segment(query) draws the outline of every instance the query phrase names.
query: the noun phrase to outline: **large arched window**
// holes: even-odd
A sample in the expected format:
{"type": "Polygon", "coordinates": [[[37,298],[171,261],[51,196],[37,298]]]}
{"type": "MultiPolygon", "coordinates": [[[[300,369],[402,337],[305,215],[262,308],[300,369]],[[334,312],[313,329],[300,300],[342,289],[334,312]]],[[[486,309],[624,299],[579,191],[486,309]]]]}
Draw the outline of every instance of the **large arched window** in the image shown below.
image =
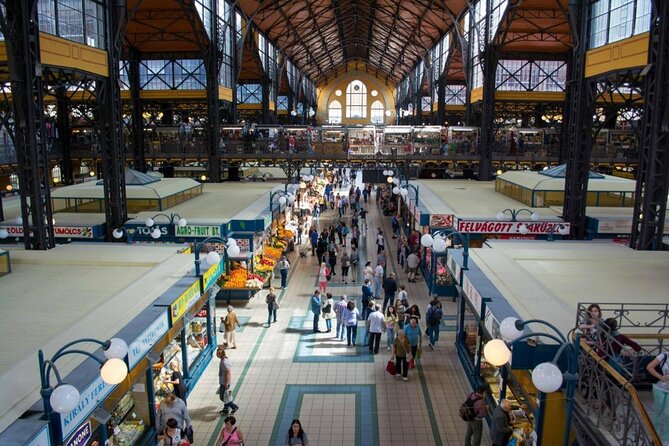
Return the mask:
{"type": "Polygon", "coordinates": [[[381,102],[377,100],[372,103],[371,108],[371,124],[384,124],[384,106],[381,102]]]}
{"type": "Polygon", "coordinates": [[[330,104],[328,110],[328,119],[329,123],[334,124],[338,124],[342,122],[342,106],[340,102],[334,99],[330,104]]]}
{"type": "Polygon", "coordinates": [[[346,92],[346,98],[347,102],[346,107],[346,118],[362,119],[367,117],[367,90],[365,84],[359,80],[355,80],[348,84],[346,92]]]}

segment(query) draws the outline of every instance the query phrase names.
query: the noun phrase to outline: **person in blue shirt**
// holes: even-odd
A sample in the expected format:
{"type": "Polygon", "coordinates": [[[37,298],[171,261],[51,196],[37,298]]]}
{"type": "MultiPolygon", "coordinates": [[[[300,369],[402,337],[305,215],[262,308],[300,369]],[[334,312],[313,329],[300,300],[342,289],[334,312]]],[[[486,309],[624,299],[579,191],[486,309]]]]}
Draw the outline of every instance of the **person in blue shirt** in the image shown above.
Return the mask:
{"type": "Polygon", "coordinates": [[[416,358],[417,352],[421,345],[421,329],[418,325],[417,318],[411,317],[409,323],[409,324],[404,326],[404,330],[407,338],[411,347],[411,353],[413,358],[416,358]]]}
{"type": "Polygon", "coordinates": [[[316,249],[318,242],[319,237],[318,232],[314,229],[312,229],[310,233],[311,251],[313,257],[316,253],[316,249]]]}
{"type": "Polygon", "coordinates": [[[367,278],[362,286],[362,305],[363,309],[367,307],[369,301],[373,299],[373,293],[372,289],[370,285],[370,282],[367,278]]]}
{"type": "Polygon", "coordinates": [[[321,297],[320,295],[320,291],[316,290],[311,298],[311,310],[313,314],[313,332],[318,334],[318,325],[321,313],[322,303],[321,297]]]}

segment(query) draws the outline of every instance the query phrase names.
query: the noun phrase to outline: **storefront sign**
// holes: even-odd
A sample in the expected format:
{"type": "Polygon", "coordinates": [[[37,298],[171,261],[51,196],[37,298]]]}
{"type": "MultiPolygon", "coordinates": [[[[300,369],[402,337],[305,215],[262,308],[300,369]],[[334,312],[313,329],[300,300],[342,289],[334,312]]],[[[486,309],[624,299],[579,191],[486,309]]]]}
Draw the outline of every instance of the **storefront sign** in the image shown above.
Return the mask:
{"type": "Polygon", "coordinates": [[[598,220],[597,233],[600,234],[612,234],[627,233],[631,233],[632,229],[632,219],[618,220],[598,220]]]}
{"type": "Polygon", "coordinates": [[[129,368],[132,369],[156,343],[169,329],[169,319],[167,313],[163,312],[159,318],[158,318],[137,337],[128,347],[128,356],[129,368]]]}
{"type": "MultiPolygon", "coordinates": [[[[488,333],[491,337],[495,337],[494,327],[495,325],[496,320],[495,318],[488,307],[486,307],[485,317],[484,324],[486,329],[488,333]]],[[[498,322],[496,326],[499,326],[498,322]]]]}
{"type": "MultiPolygon", "coordinates": [[[[54,226],[54,233],[55,237],[68,238],[74,238],[91,239],[94,238],[93,227],[87,226],[54,226]]],[[[2,226],[3,229],[7,230],[9,237],[23,237],[23,226],[2,226]]]]}
{"type": "Polygon", "coordinates": [[[85,446],[92,435],[92,431],[91,422],[87,421],[85,424],[78,428],[68,441],[65,444],[65,446],[85,446]]]}
{"type": "Polygon", "coordinates": [[[218,264],[212,266],[208,271],[204,273],[203,277],[203,281],[204,289],[205,290],[209,289],[215,282],[222,273],[223,267],[223,262],[218,262],[218,264]]]}
{"type": "Polygon", "coordinates": [[[85,388],[81,393],[79,403],[76,408],[66,414],[60,414],[60,421],[62,438],[68,438],[96,408],[113,390],[117,386],[106,384],[99,375],[96,380],[85,388]]]}
{"type": "Polygon", "coordinates": [[[453,215],[447,214],[430,214],[429,227],[453,227],[453,215]]]}
{"type": "Polygon", "coordinates": [[[471,282],[465,274],[463,280],[463,284],[462,288],[465,295],[470,302],[473,309],[477,316],[481,317],[482,298],[471,282]]]}
{"type": "Polygon", "coordinates": [[[561,228],[570,228],[570,224],[562,222],[550,222],[546,221],[542,222],[520,221],[515,222],[509,221],[500,221],[496,220],[486,221],[458,220],[457,226],[457,230],[462,233],[489,234],[516,234],[526,235],[547,234],[551,233],[558,234],[561,228]],[[523,225],[527,228],[527,232],[523,234],[519,228],[523,225]]]}
{"type": "Polygon", "coordinates": [[[25,444],[25,446],[51,446],[52,443],[51,440],[49,428],[49,424],[45,424],[43,428],[40,431],[35,437],[25,444]]]}
{"type": "Polygon", "coordinates": [[[192,237],[203,238],[215,236],[220,238],[221,232],[220,226],[203,226],[187,225],[182,227],[177,225],[175,228],[175,237],[192,237]]]}
{"type": "Polygon", "coordinates": [[[196,281],[174,302],[170,306],[171,321],[172,325],[195,303],[200,296],[200,286],[199,281],[196,281]]]}

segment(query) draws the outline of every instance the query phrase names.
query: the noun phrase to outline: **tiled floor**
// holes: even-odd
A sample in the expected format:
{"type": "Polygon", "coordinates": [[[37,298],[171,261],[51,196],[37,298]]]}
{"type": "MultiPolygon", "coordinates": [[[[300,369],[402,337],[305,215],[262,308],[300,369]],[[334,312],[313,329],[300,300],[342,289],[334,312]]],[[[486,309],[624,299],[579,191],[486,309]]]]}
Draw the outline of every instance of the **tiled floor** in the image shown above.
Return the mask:
{"type": "MultiPolygon", "coordinates": [[[[244,319],[244,331],[237,334],[238,350],[227,350],[232,362],[235,401],[241,407],[236,414],[238,428],[243,432],[246,445],[283,445],[291,419],[299,417],[312,445],[456,445],[463,444],[466,426],[458,416],[458,407],[470,388],[457,358],[454,346],[455,305],[448,299],[444,299],[445,313],[439,343],[433,352],[426,349],[416,368],[410,372],[409,381],[404,382],[386,374],[385,367],[390,355],[385,349],[385,334],[382,338],[380,354],[372,356],[361,346],[364,335],[364,323],[360,323],[357,348],[346,348],[346,343],[335,339],[333,333],[311,333],[312,315],[309,309],[309,299],[315,288],[316,261],[314,257],[298,258],[296,251],[292,258],[293,266],[287,289],[279,294],[278,322],[269,328],[263,327],[267,317],[264,291],[246,304],[235,303],[237,314],[244,319]]],[[[222,405],[217,396],[219,360],[215,357],[189,397],[188,404],[196,435],[195,444],[213,445],[224,419],[218,413],[222,405]]],[[[368,236],[361,239],[361,266],[369,252],[375,264],[374,233],[376,226],[382,226],[386,234],[390,233],[389,218],[382,218],[374,200],[365,205],[370,212],[368,236]]],[[[399,275],[400,283],[406,284],[410,302],[418,304],[421,310],[427,307],[428,293],[424,282],[407,283],[405,274],[391,266],[399,275]]],[[[328,288],[337,301],[342,293],[360,299],[360,283],[342,284],[336,275],[328,288]]],[[[320,221],[320,225],[328,225],[334,220],[334,211],[327,211],[320,221]]],[[[387,257],[394,260],[394,240],[388,240],[392,254],[387,257]]],[[[226,314],[221,302],[217,314],[226,314]]],[[[322,319],[320,329],[326,329],[322,319]]]]}

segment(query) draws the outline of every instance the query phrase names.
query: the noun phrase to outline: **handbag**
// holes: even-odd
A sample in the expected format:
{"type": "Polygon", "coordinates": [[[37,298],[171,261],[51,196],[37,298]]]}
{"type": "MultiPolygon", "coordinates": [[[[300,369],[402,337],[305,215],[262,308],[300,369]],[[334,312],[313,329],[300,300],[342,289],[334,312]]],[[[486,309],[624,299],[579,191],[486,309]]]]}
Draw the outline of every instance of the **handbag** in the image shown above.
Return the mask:
{"type": "Polygon", "coordinates": [[[409,360],[408,364],[408,368],[411,369],[415,368],[415,361],[413,357],[409,360]]]}
{"type": "Polygon", "coordinates": [[[186,438],[191,445],[194,441],[194,433],[192,425],[191,425],[182,432],[182,438],[186,438]]]}
{"type": "Polygon", "coordinates": [[[395,376],[397,373],[395,362],[391,360],[389,360],[386,366],[386,370],[391,376],[395,376]]]}

